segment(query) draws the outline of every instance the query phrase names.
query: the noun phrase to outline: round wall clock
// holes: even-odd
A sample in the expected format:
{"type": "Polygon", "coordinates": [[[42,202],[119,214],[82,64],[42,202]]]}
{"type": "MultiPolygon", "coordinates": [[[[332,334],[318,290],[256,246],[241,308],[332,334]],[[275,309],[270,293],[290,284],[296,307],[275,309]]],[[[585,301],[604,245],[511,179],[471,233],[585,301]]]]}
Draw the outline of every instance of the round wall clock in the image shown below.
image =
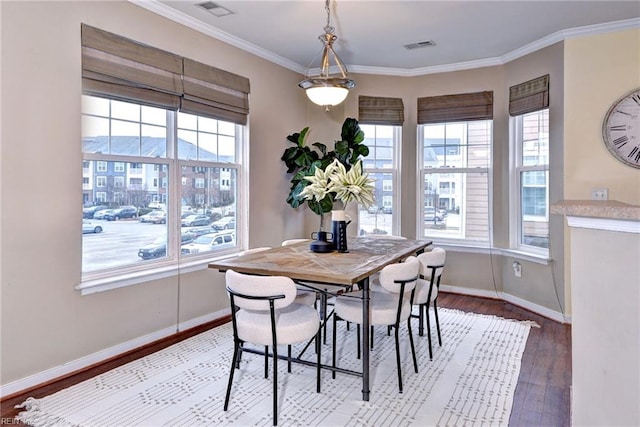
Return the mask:
{"type": "Polygon", "coordinates": [[[625,164],[635,168],[640,168],[640,87],[623,96],[616,101],[609,109],[603,122],[602,132],[605,145],[611,154],[617,159],[625,164]]]}

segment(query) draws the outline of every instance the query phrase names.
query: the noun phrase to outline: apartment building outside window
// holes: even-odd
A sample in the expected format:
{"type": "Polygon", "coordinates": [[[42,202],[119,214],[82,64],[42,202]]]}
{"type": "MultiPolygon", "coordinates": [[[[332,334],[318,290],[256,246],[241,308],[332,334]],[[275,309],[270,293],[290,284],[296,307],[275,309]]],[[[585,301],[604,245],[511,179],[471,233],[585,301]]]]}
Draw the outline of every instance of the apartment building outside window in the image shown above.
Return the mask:
{"type": "Polygon", "coordinates": [[[419,185],[417,199],[418,237],[431,239],[443,243],[486,246],[491,244],[491,160],[493,140],[493,92],[474,93],[418,98],[418,179],[419,185]]]}
{"type": "Polygon", "coordinates": [[[246,237],[231,229],[226,232],[223,245],[213,246],[197,240],[202,233],[219,232],[210,225],[223,215],[233,216],[238,225],[246,222],[241,203],[246,197],[237,185],[245,173],[241,161],[244,155],[246,127],[249,111],[249,79],[85,24],[81,24],[83,96],[82,100],[83,192],[83,214],[95,221],[104,221],[103,233],[83,236],[82,265],[82,283],[76,288],[83,290],[97,286],[104,288],[148,280],[151,274],[175,274],[182,261],[199,263],[218,255],[233,252],[246,237]],[[196,179],[203,180],[203,189],[190,185],[196,179]],[[199,218],[185,221],[182,216],[199,218]]]}
{"type": "MultiPolygon", "coordinates": [[[[96,163],[95,170],[105,170],[107,175],[95,176],[96,187],[107,188],[89,199],[93,205],[108,205],[115,212],[124,207],[135,207],[138,213],[102,226],[106,232],[98,236],[85,236],[83,243],[83,273],[119,271],[124,268],[139,268],[141,263],[170,262],[180,258],[201,256],[207,252],[236,248],[235,231],[232,243],[215,247],[196,247],[194,242],[189,252],[181,249],[181,243],[196,241],[200,234],[210,234],[217,231],[208,225],[226,215],[235,215],[237,198],[235,180],[241,167],[235,156],[242,141],[234,136],[243,134],[235,130],[238,125],[223,123],[218,120],[131,103],[83,95],[83,136],[84,162],[96,163]],[[152,211],[148,206],[155,201],[170,201],[170,207],[164,213],[166,220],[155,224],[145,224],[137,219],[152,211]],[[210,220],[198,224],[209,226],[205,233],[201,227],[181,227],[182,238],[171,234],[182,219],[178,212],[196,215],[206,215],[210,220]],[[209,128],[224,129],[225,133],[215,146],[203,144],[197,129],[199,123],[209,128]],[[189,140],[174,136],[170,130],[183,128],[196,123],[196,130],[187,136],[195,139],[189,140]],[[226,169],[224,177],[231,177],[229,185],[221,185],[221,170],[226,169]],[[114,129],[126,129],[127,135],[114,134],[114,129]],[[113,126],[114,121],[126,122],[127,126],[113,126]],[[164,241],[159,250],[155,242],[164,241]],[[172,158],[169,153],[177,153],[178,158],[172,158]],[[205,188],[205,182],[211,182],[211,186],[205,188]],[[169,186],[156,186],[160,182],[169,186]],[[174,179],[177,174],[183,179],[174,179]]],[[[91,220],[102,221],[111,217],[99,210],[91,220]]],[[[90,194],[96,190],[85,184],[82,191],[90,194]]],[[[210,132],[205,139],[211,141],[210,132]]],[[[90,173],[91,167],[82,169],[90,173]]],[[[89,183],[92,177],[86,177],[89,183]]]]}
{"type": "Polygon", "coordinates": [[[525,247],[548,248],[549,228],[549,173],[548,169],[549,161],[549,109],[516,116],[513,120],[515,129],[514,152],[514,171],[512,180],[514,191],[514,209],[518,212],[516,216],[517,237],[516,248],[525,247]]]}
{"type": "Polygon", "coordinates": [[[510,216],[511,240],[510,244],[513,249],[546,255],[549,247],[549,151],[549,75],[545,75],[511,87],[509,108],[511,134],[510,138],[511,164],[510,190],[511,208],[510,216]]]}
{"type": "Polygon", "coordinates": [[[360,206],[358,222],[360,235],[400,235],[400,187],[399,183],[401,132],[404,119],[404,108],[402,99],[364,96],[359,96],[359,120],[361,129],[365,136],[363,143],[369,147],[369,155],[363,159],[363,171],[375,180],[374,205],[366,209],[360,206]]]}
{"type": "Polygon", "coordinates": [[[421,185],[419,206],[423,209],[419,216],[422,222],[422,236],[440,240],[464,240],[470,243],[487,244],[490,240],[489,214],[490,198],[490,168],[492,133],[492,120],[479,120],[477,121],[440,123],[424,125],[420,127],[421,143],[421,185]]]}

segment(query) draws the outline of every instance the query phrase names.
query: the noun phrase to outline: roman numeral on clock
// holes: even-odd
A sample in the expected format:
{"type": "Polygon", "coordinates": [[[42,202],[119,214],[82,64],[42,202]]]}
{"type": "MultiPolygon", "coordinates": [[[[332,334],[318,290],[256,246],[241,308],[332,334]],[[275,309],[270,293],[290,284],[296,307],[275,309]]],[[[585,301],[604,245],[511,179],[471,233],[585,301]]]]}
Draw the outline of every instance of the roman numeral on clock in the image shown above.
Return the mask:
{"type": "Polygon", "coordinates": [[[639,159],[640,161],[640,150],[637,145],[636,147],[634,147],[628,156],[630,158],[634,157],[635,155],[635,160],[637,163],[639,159]]]}
{"type": "Polygon", "coordinates": [[[628,135],[624,135],[620,137],[615,139],[612,141],[614,145],[615,145],[619,148],[625,145],[629,140],[627,136],[628,135]]]}
{"type": "Polygon", "coordinates": [[[609,130],[614,131],[624,131],[628,128],[627,127],[626,125],[614,125],[609,127],[609,130]]]}
{"type": "Polygon", "coordinates": [[[633,94],[631,98],[634,102],[640,106],[640,95],[638,94],[633,94]]]}

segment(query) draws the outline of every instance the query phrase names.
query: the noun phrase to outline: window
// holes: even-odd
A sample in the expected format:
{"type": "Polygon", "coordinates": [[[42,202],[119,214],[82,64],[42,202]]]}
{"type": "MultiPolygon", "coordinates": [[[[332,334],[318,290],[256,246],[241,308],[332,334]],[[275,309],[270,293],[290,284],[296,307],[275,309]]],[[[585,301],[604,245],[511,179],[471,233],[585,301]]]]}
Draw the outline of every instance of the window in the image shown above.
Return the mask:
{"type": "Polygon", "coordinates": [[[548,210],[549,202],[549,174],[548,170],[549,154],[549,110],[545,109],[512,117],[512,125],[514,129],[513,148],[513,161],[514,165],[512,181],[514,206],[514,227],[518,230],[514,235],[513,247],[526,250],[530,247],[546,249],[549,243],[549,214],[548,210]]]}
{"type": "Polygon", "coordinates": [[[367,209],[360,207],[358,223],[360,235],[371,234],[379,234],[400,235],[400,205],[399,167],[401,139],[401,131],[404,120],[404,106],[401,98],[374,97],[361,95],[358,99],[359,105],[359,123],[365,137],[363,143],[369,147],[369,153],[363,162],[363,171],[375,180],[374,205],[367,209]]]}
{"type": "Polygon", "coordinates": [[[420,212],[418,216],[422,232],[422,236],[440,240],[464,240],[472,244],[490,244],[489,210],[490,202],[490,167],[492,136],[492,120],[465,121],[428,124],[419,126],[420,146],[419,153],[421,175],[419,200],[420,212]]]}
{"type": "Polygon", "coordinates": [[[393,208],[399,205],[394,202],[399,195],[397,172],[397,152],[401,137],[401,126],[369,125],[360,125],[365,135],[364,143],[369,147],[369,154],[363,161],[363,171],[369,174],[369,177],[375,180],[375,188],[374,195],[375,205],[366,210],[362,208],[359,212],[359,220],[360,234],[399,234],[399,225],[395,224],[399,221],[399,209],[393,208]]]}
{"type": "Polygon", "coordinates": [[[493,134],[493,91],[418,98],[418,178],[419,182],[417,212],[419,236],[454,244],[459,243],[478,246],[491,245],[490,223],[491,219],[491,161],[493,134]]]}
{"type": "MultiPolygon", "coordinates": [[[[83,177],[89,178],[89,186],[83,190],[83,201],[110,205],[101,221],[115,220],[104,226],[105,233],[83,237],[82,274],[81,289],[112,281],[147,281],[146,272],[163,274],[176,271],[182,259],[189,262],[210,258],[213,252],[220,254],[235,251],[244,237],[229,229],[222,245],[185,251],[181,249],[202,234],[216,232],[210,225],[221,216],[236,216],[241,210],[238,184],[244,173],[241,163],[243,156],[245,129],[249,112],[249,79],[81,23],[82,65],[82,123],[83,177]],[[190,185],[200,179],[204,186],[190,185]]],[[[245,219],[241,213],[237,220],[242,224],[245,219]]]]}
{"type": "Polygon", "coordinates": [[[510,141],[510,160],[511,164],[510,189],[510,219],[511,239],[510,246],[514,249],[547,255],[549,246],[549,74],[509,87],[510,141]]]}
{"type": "Polygon", "coordinates": [[[195,252],[181,251],[179,246],[190,242],[203,233],[203,227],[207,227],[210,235],[217,231],[210,226],[214,221],[225,216],[235,216],[237,195],[236,181],[240,170],[236,155],[242,142],[240,126],[206,118],[133,103],[83,95],[83,142],[85,174],[95,171],[101,175],[83,177],[83,191],[92,204],[108,204],[113,210],[100,211],[94,220],[111,222],[102,226],[110,232],[83,238],[83,274],[111,274],[140,268],[144,264],[154,265],[176,262],[182,258],[207,256],[204,252],[232,250],[237,247],[235,231],[231,234],[233,241],[227,241],[225,245],[207,247],[195,252]],[[185,222],[183,218],[175,216],[173,209],[167,209],[162,218],[149,224],[142,221],[147,213],[153,210],[147,206],[154,201],[180,203],[186,213],[199,217],[185,222]],[[198,127],[188,141],[179,136],[176,140],[170,132],[171,128],[181,129],[185,122],[215,126],[213,130],[224,129],[226,134],[221,138],[207,127],[207,137],[203,138],[198,134],[198,127]],[[214,147],[199,142],[212,136],[218,141],[214,147]],[[172,224],[181,224],[181,235],[174,235],[177,227],[172,224]],[[176,159],[170,156],[171,152],[179,153],[176,159]],[[165,243],[158,245],[153,242],[163,239],[165,243]],[[96,182],[96,188],[91,188],[90,182],[96,182]],[[215,156],[207,149],[215,149],[215,156]],[[223,178],[229,182],[226,186],[222,182],[223,178]],[[111,221],[117,214],[119,221],[111,221]]]}

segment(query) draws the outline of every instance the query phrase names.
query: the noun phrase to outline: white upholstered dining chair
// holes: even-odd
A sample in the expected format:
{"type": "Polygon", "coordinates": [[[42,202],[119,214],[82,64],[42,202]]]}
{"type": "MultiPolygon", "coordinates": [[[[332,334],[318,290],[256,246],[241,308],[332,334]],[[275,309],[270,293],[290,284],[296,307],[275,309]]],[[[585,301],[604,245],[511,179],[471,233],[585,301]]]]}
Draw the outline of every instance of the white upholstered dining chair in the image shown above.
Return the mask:
{"type": "MultiPolygon", "coordinates": [[[[417,362],[411,326],[411,301],[419,273],[419,262],[415,256],[411,256],[403,262],[388,265],[381,270],[379,276],[379,282],[386,292],[370,291],[370,326],[380,325],[391,326],[394,330],[399,392],[403,392],[399,333],[400,323],[406,320],[415,373],[418,373],[417,362]]],[[[332,366],[336,368],[336,321],[340,319],[362,325],[363,321],[362,296],[362,291],[354,291],[338,296],[335,302],[335,312],[333,324],[333,343],[332,366]]],[[[335,379],[335,370],[332,375],[335,379]]]]}
{"type": "Polygon", "coordinates": [[[268,357],[268,347],[271,346],[273,357],[273,424],[277,426],[278,412],[277,375],[278,349],[278,345],[287,345],[288,351],[289,373],[291,360],[291,345],[315,339],[317,358],[317,392],[320,393],[321,381],[321,368],[320,321],[317,311],[312,307],[294,302],[296,291],[295,283],[287,277],[275,276],[262,276],[248,275],[229,270],[226,273],[226,287],[230,300],[231,307],[234,348],[224,406],[224,411],[228,408],[235,370],[239,368],[241,356],[245,342],[265,346],[265,361],[268,357]]]}
{"type": "Polygon", "coordinates": [[[446,252],[443,248],[435,247],[431,251],[420,254],[416,257],[420,263],[420,277],[416,286],[413,304],[418,306],[419,313],[417,317],[419,318],[419,335],[423,337],[424,329],[424,322],[426,318],[428,343],[429,347],[429,358],[433,359],[429,309],[432,305],[436,324],[438,342],[441,347],[442,343],[441,334],[437,306],[437,300],[439,289],[441,276],[445,266],[446,258],[446,252]]]}

